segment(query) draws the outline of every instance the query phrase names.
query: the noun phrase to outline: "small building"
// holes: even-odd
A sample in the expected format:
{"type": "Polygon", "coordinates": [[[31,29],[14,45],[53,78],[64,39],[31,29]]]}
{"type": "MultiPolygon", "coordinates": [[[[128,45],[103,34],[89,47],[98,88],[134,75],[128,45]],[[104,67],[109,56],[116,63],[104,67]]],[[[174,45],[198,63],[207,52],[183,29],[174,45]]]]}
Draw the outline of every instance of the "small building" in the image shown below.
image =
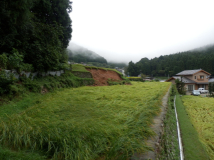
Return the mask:
{"type": "Polygon", "coordinates": [[[205,88],[203,89],[208,90],[209,78],[211,74],[201,69],[196,69],[194,70],[185,70],[168,79],[166,82],[173,82],[171,83],[175,84],[175,80],[178,79],[185,83],[185,87],[187,91],[191,91],[196,90],[199,88],[205,88]]]}

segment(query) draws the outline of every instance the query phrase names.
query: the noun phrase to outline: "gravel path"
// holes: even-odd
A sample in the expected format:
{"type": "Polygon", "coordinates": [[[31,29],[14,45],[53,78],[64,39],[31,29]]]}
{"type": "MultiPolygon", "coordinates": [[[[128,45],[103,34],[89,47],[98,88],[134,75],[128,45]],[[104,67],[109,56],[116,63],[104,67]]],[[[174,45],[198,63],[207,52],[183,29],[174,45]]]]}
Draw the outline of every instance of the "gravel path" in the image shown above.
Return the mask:
{"type": "Polygon", "coordinates": [[[169,88],[167,93],[166,94],[162,99],[162,105],[160,106],[161,108],[161,113],[157,116],[154,118],[154,122],[152,126],[150,127],[155,131],[156,135],[157,136],[152,137],[148,140],[147,141],[148,146],[152,147],[154,151],[148,151],[147,153],[141,154],[136,154],[130,159],[133,160],[155,160],[156,158],[156,154],[158,153],[160,144],[159,145],[161,134],[162,136],[163,130],[163,121],[165,116],[167,105],[168,99],[170,88],[169,88]]]}

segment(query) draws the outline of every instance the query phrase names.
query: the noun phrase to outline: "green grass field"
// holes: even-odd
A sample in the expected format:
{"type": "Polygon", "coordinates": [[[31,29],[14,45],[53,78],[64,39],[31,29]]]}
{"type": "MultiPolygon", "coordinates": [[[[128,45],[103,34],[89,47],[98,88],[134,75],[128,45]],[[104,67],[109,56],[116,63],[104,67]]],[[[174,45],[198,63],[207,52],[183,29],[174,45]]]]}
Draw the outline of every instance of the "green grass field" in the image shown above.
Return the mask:
{"type": "MultiPolygon", "coordinates": [[[[152,122],[153,116],[160,112],[161,99],[168,89],[171,83],[149,83],[133,82],[133,85],[124,85],[97,87],[84,87],[69,89],[63,89],[43,95],[37,94],[31,94],[18,102],[12,102],[1,107],[0,110],[0,135],[2,151],[0,151],[0,158],[5,152],[9,158],[15,152],[22,154],[22,152],[36,155],[42,158],[65,159],[77,159],[81,160],[88,159],[97,159],[101,158],[110,159],[125,159],[137,152],[144,152],[149,149],[144,142],[154,134],[149,127],[152,122]]],[[[20,159],[19,157],[13,158],[11,159],[20,159]]]]}
{"type": "Polygon", "coordinates": [[[191,121],[197,132],[200,140],[205,147],[206,150],[209,155],[210,159],[213,160],[214,158],[214,100],[213,98],[203,97],[189,96],[185,96],[181,98],[185,106],[185,108],[189,116],[191,121]]]}

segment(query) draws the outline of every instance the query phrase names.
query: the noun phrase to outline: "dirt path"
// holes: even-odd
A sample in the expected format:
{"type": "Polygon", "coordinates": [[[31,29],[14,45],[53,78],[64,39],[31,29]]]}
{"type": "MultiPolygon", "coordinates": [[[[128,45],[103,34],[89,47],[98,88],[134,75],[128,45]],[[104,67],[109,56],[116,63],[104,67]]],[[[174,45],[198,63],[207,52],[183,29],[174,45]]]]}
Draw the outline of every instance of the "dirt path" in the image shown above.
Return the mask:
{"type": "Polygon", "coordinates": [[[159,145],[161,134],[162,136],[163,130],[163,121],[165,116],[167,105],[168,99],[170,88],[169,88],[167,93],[166,94],[162,99],[162,105],[160,106],[161,108],[161,113],[157,116],[154,118],[154,122],[152,126],[150,127],[155,131],[156,135],[157,136],[152,137],[148,140],[147,141],[148,146],[152,147],[154,151],[150,151],[146,153],[142,154],[136,154],[130,159],[133,160],[155,160],[156,158],[156,156],[159,150],[160,144],[159,145]]]}

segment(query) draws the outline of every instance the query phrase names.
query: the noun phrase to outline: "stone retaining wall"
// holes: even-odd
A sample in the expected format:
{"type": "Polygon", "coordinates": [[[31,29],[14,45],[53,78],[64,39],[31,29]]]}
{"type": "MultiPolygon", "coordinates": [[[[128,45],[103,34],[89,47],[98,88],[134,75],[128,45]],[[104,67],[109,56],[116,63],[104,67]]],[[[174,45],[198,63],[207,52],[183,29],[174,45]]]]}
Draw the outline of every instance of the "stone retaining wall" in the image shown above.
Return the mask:
{"type": "Polygon", "coordinates": [[[5,70],[6,74],[8,77],[12,74],[16,79],[19,79],[20,75],[26,75],[27,78],[31,77],[29,76],[32,75],[32,80],[33,80],[35,76],[40,75],[44,77],[45,76],[50,76],[48,75],[57,76],[62,76],[60,75],[64,73],[64,70],[56,71],[39,72],[28,72],[22,71],[19,75],[19,72],[18,74],[16,70],[5,70]]]}

